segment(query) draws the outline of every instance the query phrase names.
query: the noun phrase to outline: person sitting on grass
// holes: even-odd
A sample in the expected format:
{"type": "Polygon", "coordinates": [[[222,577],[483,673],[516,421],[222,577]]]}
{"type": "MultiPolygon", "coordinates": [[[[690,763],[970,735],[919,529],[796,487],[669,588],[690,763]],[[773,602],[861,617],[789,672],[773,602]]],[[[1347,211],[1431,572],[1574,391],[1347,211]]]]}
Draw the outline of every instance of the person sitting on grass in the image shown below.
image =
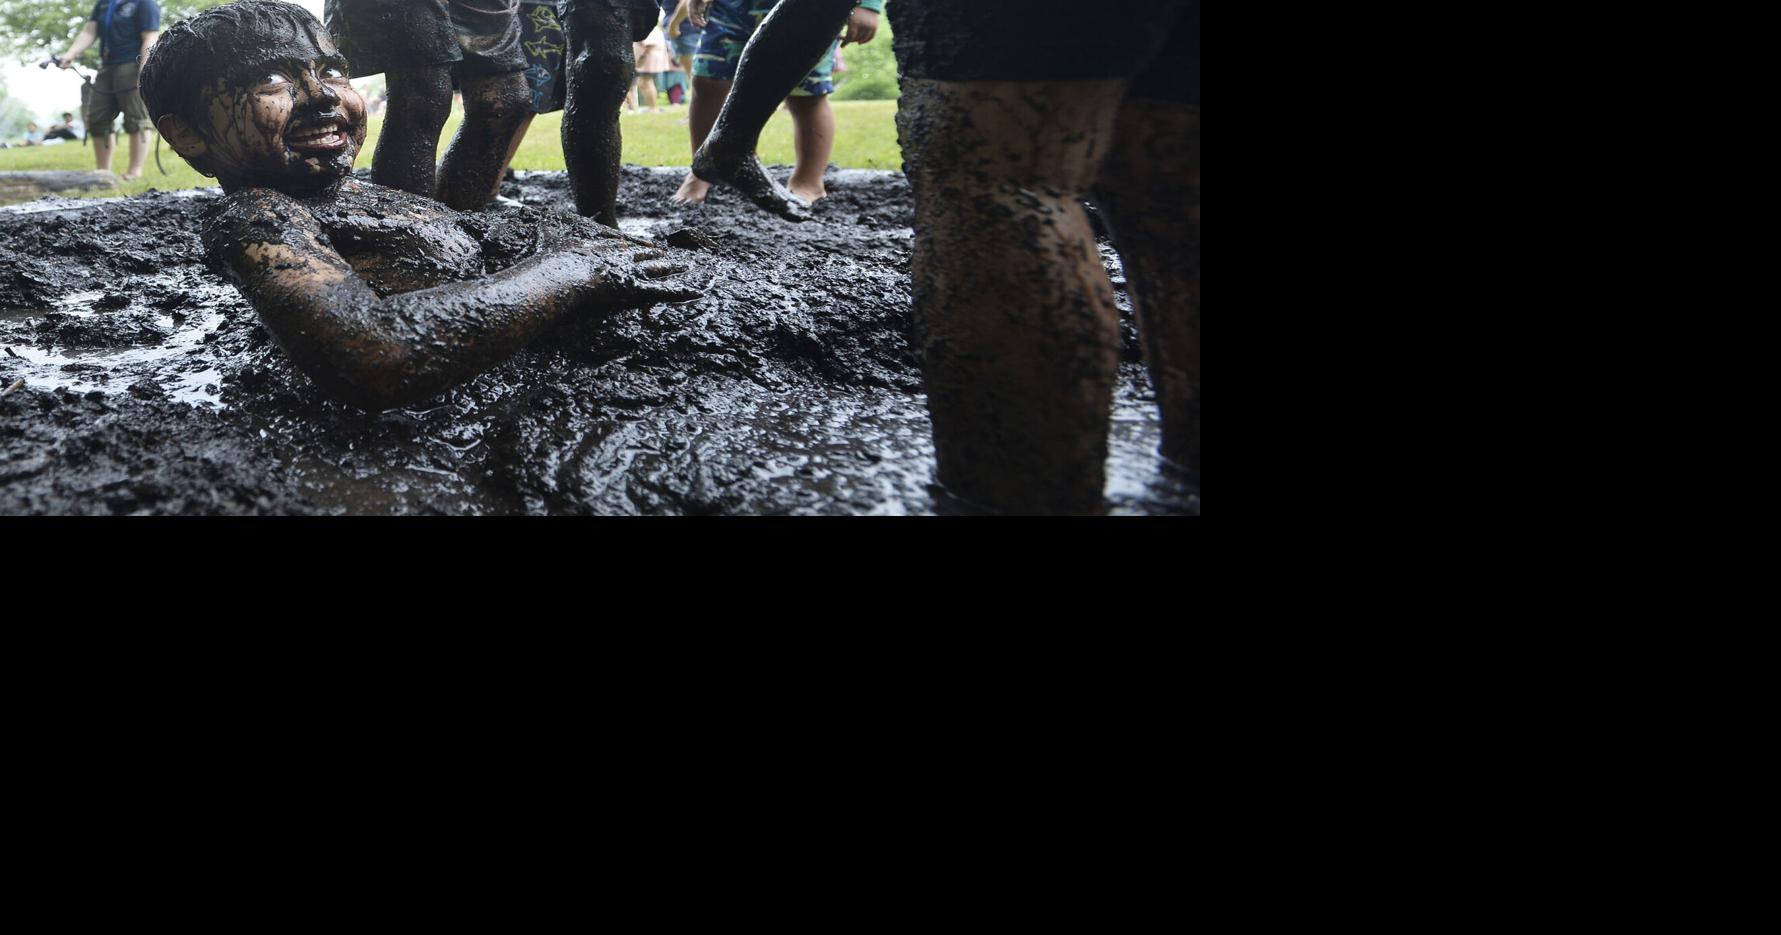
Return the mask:
{"type": "Polygon", "coordinates": [[[366,136],[365,102],[348,81],[348,68],[319,22],[302,7],[276,0],[240,0],[199,14],[166,31],[142,68],[142,94],[163,137],[195,170],[218,179],[225,195],[206,211],[203,239],[210,263],[236,283],[293,362],[325,392],[360,408],[381,410],[423,401],[502,361],[561,319],[601,310],[691,299],[700,293],[660,277],[681,271],[610,228],[564,213],[528,209],[516,224],[488,215],[457,212],[427,197],[357,181],[349,176],[366,136]]]}
{"type": "Polygon", "coordinates": [[[80,121],[76,120],[71,112],[63,112],[61,123],[52,125],[46,135],[46,139],[80,140],[84,131],[84,127],[80,121]]]}

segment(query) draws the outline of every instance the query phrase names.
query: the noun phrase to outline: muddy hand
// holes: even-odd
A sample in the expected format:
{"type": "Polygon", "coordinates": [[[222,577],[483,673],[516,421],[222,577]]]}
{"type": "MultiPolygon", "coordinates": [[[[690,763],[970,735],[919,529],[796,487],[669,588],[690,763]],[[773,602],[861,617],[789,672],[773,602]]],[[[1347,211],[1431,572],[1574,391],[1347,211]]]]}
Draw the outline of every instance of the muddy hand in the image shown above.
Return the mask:
{"type": "Polygon", "coordinates": [[[598,259],[602,268],[595,289],[595,300],[600,304],[632,307],[663,302],[681,302],[703,297],[701,289],[670,277],[687,271],[687,264],[666,258],[660,251],[650,250],[637,251],[606,240],[583,241],[580,252],[598,259]]]}

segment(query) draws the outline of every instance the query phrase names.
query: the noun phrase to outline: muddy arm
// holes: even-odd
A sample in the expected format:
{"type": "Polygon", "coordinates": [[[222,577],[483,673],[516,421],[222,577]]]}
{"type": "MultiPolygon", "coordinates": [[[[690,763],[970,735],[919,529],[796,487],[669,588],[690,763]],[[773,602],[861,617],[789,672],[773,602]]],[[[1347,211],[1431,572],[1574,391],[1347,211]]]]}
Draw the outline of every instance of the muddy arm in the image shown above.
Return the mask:
{"type": "Polygon", "coordinates": [[[428,399],[459,382],[502,361],[570,312],[590,306],[623,307],[694,298],[699,293],[674,284],[650,282],[647,277],[675,271],[664,264],[635,262],[627,245],[588,244],[531,259],[493,276],[380,298],[358,278],[305,210],[273,212],[263,205],[260,210],[230,213],[206,231],[207,248],[230,272],[293,362],[329,394],[367,410],[383,410],[428,399]]]}

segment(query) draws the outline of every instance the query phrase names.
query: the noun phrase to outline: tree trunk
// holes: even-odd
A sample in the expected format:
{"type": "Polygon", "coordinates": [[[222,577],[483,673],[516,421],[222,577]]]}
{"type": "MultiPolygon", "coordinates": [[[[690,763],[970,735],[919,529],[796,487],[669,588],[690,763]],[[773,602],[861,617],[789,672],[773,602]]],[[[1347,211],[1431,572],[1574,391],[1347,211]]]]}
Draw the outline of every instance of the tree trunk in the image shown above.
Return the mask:
{"type": "Polygon", "coordinates": [[[54,170],[47,171],[0,172],[0,203],[4,203],[35,198],[46,194],[70,192],[85,189],[116,189],[120,184],[118,177],[111,172],[54,170]]]}

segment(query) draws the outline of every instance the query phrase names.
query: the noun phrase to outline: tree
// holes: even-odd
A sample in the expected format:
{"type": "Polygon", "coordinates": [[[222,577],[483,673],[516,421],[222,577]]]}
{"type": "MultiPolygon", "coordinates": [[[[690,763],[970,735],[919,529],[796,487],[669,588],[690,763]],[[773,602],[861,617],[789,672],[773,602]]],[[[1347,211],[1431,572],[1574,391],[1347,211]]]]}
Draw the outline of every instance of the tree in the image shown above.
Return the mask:
{"type": "Polygon", "coordinates": [[[849,70],[837,75],[837,90],[833,97],[837,100],[880,100],[895,99],[899,96],[898,73],[892,46],[892,34],[888,17],[881,17],[879,29],[873,41],[864,45],[848,45],[842,52],[849,70]]]}
{"type": "MultiPolygon", "coordinates": [[[[33,64],[65,51],[93,11],[93,0],[0,0],[0,46],[24,64],[33,64]]],[[[222,5],[228,0],[160,0],[163,28],[203,10],[222,5]]],[[[81,65],[95,69],[99,66],[99,46],[96,44],[78,60],[81,65]]]]}
{"type": "Polygon", "coordinates": [[[22,133],[26,123],[33,119],[22,103],[9,97],[4,82],[0,80],[0,140],[10,140],[22,133]]]}

